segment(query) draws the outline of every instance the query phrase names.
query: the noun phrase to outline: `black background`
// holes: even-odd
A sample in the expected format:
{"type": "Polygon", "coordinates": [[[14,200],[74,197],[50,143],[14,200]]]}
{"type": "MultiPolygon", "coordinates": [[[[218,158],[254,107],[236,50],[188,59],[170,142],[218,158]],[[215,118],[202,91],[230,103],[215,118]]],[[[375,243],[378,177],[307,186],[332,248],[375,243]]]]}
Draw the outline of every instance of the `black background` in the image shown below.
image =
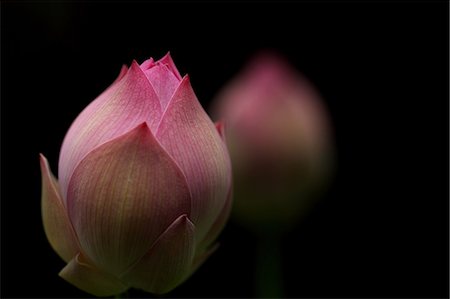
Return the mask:
{"type": "MultiPolygon", "coordinates": [[[[284,2],[209,3],[155,2],[104,3],[74,2],[21,3],[7,2],[1,3],[1,76],[2,80],[1,115],[1,211],[1,297],[89,297],[57,276],[64,264],[49,246],[43,232],[40,213],[40,179],[38,152],[44,152],[56,174],[59,149],[65,133],[79,112],[114,80],[123,63],[130,64],[133,58],[140,62],[150,56],[160,59],[169,49],[181,73],[189,73],[194,90],[205,108],[222,85],[240,70],[246,60],[261,48],[275,49],[285,56],[316,85],[329,107],[336,136],[338,172],[327,195],[283,242],[285,297],[448,297],[449,266],[448,191],[448,111],[448,2],[324,2],[284,2]]],[[[255,238],[231,221],[220,237],[221,247],[189,280],[166,297],[252,297],[255,238]]],[[[130,296],[148,296],[137,291],[131,291],[130,296]]]]}

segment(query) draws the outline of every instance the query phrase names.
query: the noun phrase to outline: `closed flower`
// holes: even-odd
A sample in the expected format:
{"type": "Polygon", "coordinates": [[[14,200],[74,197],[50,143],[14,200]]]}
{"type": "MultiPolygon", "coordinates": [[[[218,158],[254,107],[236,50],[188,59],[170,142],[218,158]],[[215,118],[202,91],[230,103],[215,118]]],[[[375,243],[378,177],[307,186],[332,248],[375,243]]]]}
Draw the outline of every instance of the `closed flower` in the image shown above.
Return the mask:
{"type": "Polygon", "coordinates": [[[311,84],[283,59],[271,53],[265,53],[258,56],[217,95],[213,108],[216,116],[224,120],[227,125],[227,140],[233,165],[235,184],[235,205],[234,214],[239,221],[250,228],[264,231],[288,228],[305,212],[313,200],[326,185],[332,166],[333,149],[329,119],[326,107],[318,94],[311,84]]]}
{"type": "Polygon", "coordinates": [[[42,209],[43,223],[48,240],[57,253],[68,263],[60,273],[61,277],[84,291],[100,296],[114,295],[132,287],[155,293],[168,292],[190,276],[215,248],[214,241],[227,220],[231,204],[231,169],[228,153],[223,140],[222,124],[214,125],[202,108],[191,87],[188,76],[181,77],[169,54],[158,61],[148,60],[139,65],[134,61],[129,69],[124,67],[115,82],[81,112],[68,131],[61,149],[59,163],[59,183],[53,176],[45,159],[41,154],[42,188],[42,209]]]}

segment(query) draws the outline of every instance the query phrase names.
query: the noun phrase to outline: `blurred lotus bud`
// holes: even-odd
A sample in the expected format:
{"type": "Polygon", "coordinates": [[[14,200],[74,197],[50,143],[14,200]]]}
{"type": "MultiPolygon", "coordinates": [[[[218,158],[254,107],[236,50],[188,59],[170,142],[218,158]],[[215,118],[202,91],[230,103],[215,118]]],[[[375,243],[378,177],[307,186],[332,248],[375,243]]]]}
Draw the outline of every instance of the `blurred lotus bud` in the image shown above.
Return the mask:
{"type": "Polygon", "coordinates": [[[231,165],[223,136],[222,125],[214,125],[197,100],[188,77],[181,77],[170,56],[166,56],[158,61],[148,60],[139,65],[134,61],[129,69],[124,67],[118,79],[76,117],[62,144],[59,163],[59,182],[53,177],[46,159],[41,154],[42,188],[42,213],[45,232],[52,247],[69,264],[59,273],[61,277],[84,291],[99,296],[114,295],[132,287],[155,293],[167,293],[192,274],[214,249],[213,243],[227,220],[230,208],[231,165]]]}
{"type": "Polygon", "coordinates": [[[224,120],[227,126],[227,142],[232,160],[235,183],[235,199],[233,213],[240,222],[252,228],[272,228],[281,229],[289,227],[307,210],[310,204],[320,193],[327,183],[332,165],[333,148],[330,133],[330,125],[327,112],[323,102],[310,83],[281,58],[273,54],[265,53],[255,58],[245,70],[224,87],[215,99],[213,107],[213,115],[224,120]]]}

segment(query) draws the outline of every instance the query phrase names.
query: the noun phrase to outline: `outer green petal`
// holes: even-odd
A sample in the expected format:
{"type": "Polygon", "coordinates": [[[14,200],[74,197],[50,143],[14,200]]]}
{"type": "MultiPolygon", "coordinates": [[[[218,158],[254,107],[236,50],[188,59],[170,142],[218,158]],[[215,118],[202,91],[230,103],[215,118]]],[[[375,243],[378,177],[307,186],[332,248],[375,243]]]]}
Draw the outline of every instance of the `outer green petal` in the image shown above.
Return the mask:
{"type": "Polygon", "coordinates": [[[41,153],[40,158],[40,163],[42,178],[42,199],[41,204],[43,223],[44,229],[48,240],[52,247],[63,260],[67,262],[73,258],[79,250],[78,244],[67,214],[66,210],[62,201],[57,180],[55,178],[51,172],[46,158],[41,153]]]}
{"type": "Polygon", "coordinates": [[[59,274],[63,278],[80,289],[96,296],[109,296],[120,293],[129,288],[115,277],[101,271],[94,266],[90,264],[82,254],[77,254],[59,274]]]}
{"type": "Polygon", "coordinates": [[[119,275],[144,255],[156,240],[180,214],[190,215],[190,194],[184,177],[179,168],[154,138],[147,125],[143,123],[124,135],[102,145],[91,152],[82,160],[76,169],[69,184],[67,201],[70,218],[85,253],[99,268],[115,275],[119,275]]]}
{"type": "Polygon", "coordinates": [[[175,221],[171,225],[161,236],[144,257],[128,271],[123,276],[123,280],[128,282],[131,286],[142,289],[148,292],[160,294],[166,293],[176,287],[190,271],[193,262],[195,241],[194,238],[194,226],[186,215],[182,215],[175,221]]]}

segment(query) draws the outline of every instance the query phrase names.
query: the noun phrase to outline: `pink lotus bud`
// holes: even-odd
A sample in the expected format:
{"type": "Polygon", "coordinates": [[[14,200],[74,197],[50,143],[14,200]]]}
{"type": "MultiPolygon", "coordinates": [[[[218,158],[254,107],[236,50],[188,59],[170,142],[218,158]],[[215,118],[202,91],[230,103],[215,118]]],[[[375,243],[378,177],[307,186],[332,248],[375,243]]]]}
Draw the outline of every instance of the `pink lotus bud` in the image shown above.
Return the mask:
{"type": "Polygon", "coordinates": [[[260,55],[251,62],[248,67],[221,91],[215,100],[214,113],[224,120],[227,126],[227,141],[233,166],[235,185],[235,214],[238,219],[251,228],[284,227],[296,220],[319,189],[324,186],[330,170],[331,154],[330,126],[327,112],[320,98],[311,85],[286,62],[273,54],[266,53],[260,55]]]}
{"type": "Polygon", "coordinates": [[[69,264],[59,273],[61,277],[84,291],[99,296],[113,295],[132,287],[155,293],[168,292],[190,276],[215,248],[212,244],[227,220],[231,204],[231,169],[228,153],[224,142],[222,125],[214,126],[198,101],[191,87],[188,75],[182,79],[169,54],[158,61],[148,60],[139,65],[134,61],[129,69],[124,66],[117,80],[80,114],[69,129],[62,146],[59,163],[59,183],[52,175],[46,160],[41,154],[42,188],[42,212],[45,231],[52,248],[69,264]]]}

